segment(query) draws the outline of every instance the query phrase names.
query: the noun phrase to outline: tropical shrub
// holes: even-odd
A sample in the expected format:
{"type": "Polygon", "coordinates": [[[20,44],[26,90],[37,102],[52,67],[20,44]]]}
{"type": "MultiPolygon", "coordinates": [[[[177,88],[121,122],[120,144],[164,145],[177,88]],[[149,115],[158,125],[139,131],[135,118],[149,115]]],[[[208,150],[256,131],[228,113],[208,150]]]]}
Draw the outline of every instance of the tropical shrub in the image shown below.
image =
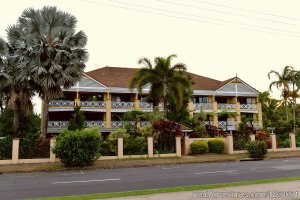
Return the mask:
{"type": "Polygon", "coordinates": [[[116,153],[111,151],[110,146],[110,144],[107,138],[106,140],[102,141],[100,145],[100,155],[103,156],[111,156],[116,155],[116,153]]]}
{"type": "Polygon", "coordinates": [[[263,141],[264,141],[269,149],[272,148],[272,142],[268,134],[264,131],[257,131],[255,135],[256,140],[263,141]]]}
{"type": "Polygon", "coordinates": [[[190,146],[191,146],[191,150],[192,154],[203,154],[208,152],[208,145],[206,141],[196,141],[192,142],[190,146]]]}
{"type": "Polygon", "coordinates": [[[68,130],[74,131],[76,130],[80,130],[84,129],[85,125],[85,117],[81,111],[80,110],[81,107],[76,105],[74,108],[74,114],[73,114],[71,119],[69,121],[68,130]]]}
{"type": "Polygon", "coordinates": [[[125,141],[126,145],[126,148],[124,148],[124,154],[127,155],[136,155],[145,154],[146,152],[147,145],[147,141],[145,137],[141,137],[137,136],[138,137],[131,136],[125,141]]]}
{"type": "Polygon", "coordinates": [[[267,153],[267,146],[265,142],[263,141],[253,141],[248,143],[247,148],[248,154],[250,158],[264,158],[264,157],[267,153]]]}
{"type": "Polygon", "coordinates": [[[122,137],[123,139],[123,148],[126,149],[127,145],[126,141],[127,141],[130,136],[130,135],[125,128],[118,128],[118,129],[114,131],[108,136],[108,140],[110,147],[111,152],[116,153],[117,153],[118,149],[117,141],[119,137],[122,137]]]}
{"type": "MultiPolygon", "coordinates": [[[[19,116],[20,114],[20,122],[22,122],[19,126],[18,137],[24,137],[29,133],[37,133],[39,130],[41,126],[41,119],[39,115],[32,113],[26,116],[24,111],[20,111],[19,116]]],[[[14,113],[13,115],[13,110],[7,107],[3,110],[3,112],[0,116],[0,137],[3,136],[13,136],[13,119],[14,113]]]]}
{"type": "Polygon", "coordinates": [[[21,159],[40,158],[49,158],[50,156],[50,140],[48,139],[44,136],[42,136],[37,133],[29,133],[24,137],[20,138],[20,148],[19,156],[21,159]]]}
{"type": "Polygon", "coordinates": [[[206,128],[204,124],[199,124],[196,128],[196,137],[199,138],[207,138],[208,136],[208,132],[207,134],[206,128]]]}
{"type": "Polygon", "coordinates": [[[140,135],[146,138],[152,136],[153,136],[153,128],[151,124],[148,124],[148,125],[138,128],[138,131],[140,135]]]}
{"type": "Polygon", "coordinates": [[[217,139],[209,140],[208,143],[209,151],[213,153],[215,153],[222,154],[224,151],[225,145],[224,141],[220,138],[215,138],[217,139]]]}
{"type": "Polygon", "coordinates": [[[0,140],[0,160],[11,159],[12,157],[12,137],[10,136],[6,136],[8,137],[2,138],[0,140]]]}
{"type": "Polygon", "coordinates": [[[227,132],[222,130],[215,126],[211,125],[206,125],[205,128],[206,126],[206,130],[209,136],[212,137],[227,137],[225,136],[229,133],[227,132]]]}
{"type": "Polygon", "coordinates": [[[289,148],[290,146],[290,139],[286,139],[283,141],[279,142],[279,147],[282,148],[289,148]]]}
{"type": "Polygon", "coordinates": [[[53,151],[66,167],[81,167],[93,164],[94,161],[100,157],[100,147],[101,137],[97,129],[93,128],[94,129],[84,129],[80,131],[78,130],[74,131],[64,130],[57,138],[56,145],[53,150],[53,151]]]}
{"type": "Polygon", "coordinates": [[[163,120],[153,123],[153,128],[154,132],[158,135],[154,136],[157,138],[157,147],[155,147],[158,151],[167,152],[174,152],[175,150],[175,137],[182,134],[180,126],[177,122],[172,121],[164,119],[163,120]]]}

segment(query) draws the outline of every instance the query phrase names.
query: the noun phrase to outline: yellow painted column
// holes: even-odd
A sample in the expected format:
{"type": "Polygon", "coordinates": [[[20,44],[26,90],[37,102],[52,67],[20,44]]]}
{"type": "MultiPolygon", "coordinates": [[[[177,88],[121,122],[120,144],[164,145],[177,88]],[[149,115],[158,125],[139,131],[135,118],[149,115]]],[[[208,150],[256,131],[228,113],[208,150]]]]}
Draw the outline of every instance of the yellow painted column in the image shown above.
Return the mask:
{"type": "Polygon", "coordinates": [[[240,105],[240,102],[236,102],[236,112],[237,114],[235,118],[237,122],[238,125],[241,121],[240,105]]]}
{"type": "Polygon", "coordinates": [[[218,128],[218,114],[217,116],[218,111],[217,102],[215,101],[213,101],[213,112],[215,113],[214,118],[214,126],[217,126],[218,128]]]}
{"type": "Polygon", "coordinates": [[[262,110],[261,103],[257,103],[258,113],[258,124],[260,128],[263,128],[262,117],[262,110]]]}
{"type": "Polygon", "coordinates": [[[136,92],[135,99],[135,108],[136,110],[140,110],[140,100],[138,99],[138,95],[136,92]]]}
{"type": "Polygon", "coordinates": [[[80,100],[81,99],[77,98],[75,100],[75,105],[80,106],[80,100]]]}
{"type": "Polygon", "coordinates": [[[106,105],[105,120],[105,128],[111,128],[111,94],[108,92],[104,94],[104,98],[106,105]]]}
{"type": "Polygon", "coordinates": [[[188,111],[191,117],[193,117],[193,115],[194,109],[192,100],[190,98],[188,105],[188,111]]]}
{"type": "MultiPolygon", "coordinates": [[[[135,102],[135,110],[140,110],[140,100],[138,98],[138,93],[136,93],[135,96],[134,100],[135,102]]],[[[136,126],[139,127],[137,128],[141,127],[141,124],[139,119],[136,126]]]]}

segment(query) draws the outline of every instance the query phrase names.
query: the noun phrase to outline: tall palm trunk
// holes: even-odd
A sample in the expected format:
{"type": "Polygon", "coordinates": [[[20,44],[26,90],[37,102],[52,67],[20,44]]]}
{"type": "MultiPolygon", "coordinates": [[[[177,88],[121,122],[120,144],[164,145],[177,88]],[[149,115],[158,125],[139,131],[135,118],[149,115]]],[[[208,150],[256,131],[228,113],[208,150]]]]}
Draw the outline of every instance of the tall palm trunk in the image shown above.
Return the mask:
{"type": "Polygon", "coordinates": [[[288,109],[287,100],[285,98],[285,105],[286,119],[287,123],[289,119],[288,118],[288,109]]]}
{"type": "Polygon", "coordinates": [[[46,136],[47,132],[48,122],[49,114],[48,110],[49,104],[49,98],[45,96],[45,98],[43,100],[43,114],[42,119],[41,134],[44,136],[46,136]]]}
{"type": "Polygon", "coordinates": [[[18,135],[17,132],[18,134],[19,125],[20,117],[20,113],[19,109],[15,109],[17,108],[13,109],[13,114],[14,112],[13,119],[13,136],[15,139],[18,135]]]}
{"type": "Polygon", "coordinates": [[[167,91],[166,84],[164,81],[163,86],[163,111],[164,119],[168,118],[167,117],[167,91]]]}

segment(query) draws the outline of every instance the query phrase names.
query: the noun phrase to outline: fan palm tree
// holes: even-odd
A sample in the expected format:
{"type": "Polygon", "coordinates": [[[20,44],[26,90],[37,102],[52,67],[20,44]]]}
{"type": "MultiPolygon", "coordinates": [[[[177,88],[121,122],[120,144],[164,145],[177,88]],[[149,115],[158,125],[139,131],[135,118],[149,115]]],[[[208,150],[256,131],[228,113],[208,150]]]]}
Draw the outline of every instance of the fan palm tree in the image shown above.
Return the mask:
{"type": "Polygon", "coordinates": [[[271,78],[271,74],[274,74],[277,79],[277,80],[271,82],[269,86],[271,92],[274,85],[276,88],[281,90],[281,95],[283,99],[285,104],[286,114],[286,119],[288,122],[288,109],[287,105],[288,99],[290,95],[290,90],[289,86],[290,86],[292,72],[294,71],[294,68],[290,66],[286,66],[283,70],[282,73],[272,70],[268,73],[268,77],[269,79],[271,78]]]}
{"type": "Polygon", "coordinates": [[[31,88],[31,84],[29,79],[25,79],[25,80],[21,82],[17,80],[17,76],[20,72],[21,69],[18,68],[15,62],[14,53],[15,50],[14,47],[9,45],[4,39],[0,38],[0,84],[1,92],[0,90],[1,102],[1,112],[2,110],[2,104],[5,96],[6,103],[8,107],[12,109],[14,114],[13,121],[13,136],[17,138],[19,128],[20,118],[20,114],[21,110],[24,111],[26,116],[32,113],[33,107],[31,100],[31,98],[33,95],[33,89],[31,88]]]}
{"type": "Polygon", "coordinates": [[[177,107],[179,108],[183,106],[184,91],[183,88],[190,88],[191,84],[191,80],[183,73],[187,70],[185,64],[181,63],[174,64],[172,67],[171,63],[172,59],[176,57],[176,55],[171,55],[165,58],[161,57],[156,57],[154,60],[154,66],[148,58],[142,58],[137,62],[140,64],[144,64],[144,67],[139,70],[134,76],[130,82],[129,87],[131,89],[137,88],[140,93],[142,88],[146,86],[150,85],[150,91],[148,96],[149,100],[153,102],[154,107],[157,107],[159,103],[163,103],[163,108],[164,118],[168,117],[167,116],[168,97],[172,96],[176,96],[178,100],[177,107]]]}
{"type": "Polygon", "coordinates": [[[34,81],[36,90],[43,101],[42,122],[42,134],[47,134],[48,114],[48,107],[49,101],[63,96],[62,87],[69,88],[79,81],[84,70],[87,59],[87,53],[84,48],[87,42],[87,36],[81,31],[76,33],[75,29],[77,21],[73,15],[59,10],[55,7],[44,7],[36,11],[32,8],[24,10],[16,25],[12,26],[8,29],[8,36],[10,43],[15,45],[17,49],[16,54],[18,59],[17,66],[22,69],[18,77],[18,81],[23,81],[28,78],[34,81]]]}

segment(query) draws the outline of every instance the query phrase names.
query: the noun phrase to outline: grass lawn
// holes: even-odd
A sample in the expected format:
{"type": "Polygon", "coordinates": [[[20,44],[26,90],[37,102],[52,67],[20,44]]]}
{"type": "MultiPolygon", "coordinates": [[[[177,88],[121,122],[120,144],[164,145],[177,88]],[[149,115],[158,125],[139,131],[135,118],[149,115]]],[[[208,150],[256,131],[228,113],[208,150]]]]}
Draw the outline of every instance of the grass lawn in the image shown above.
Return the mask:
{"type": "Polygon", "coordinates": [[[108,198],[121,197],[132,196],[145,195],[154,194],[165,193],[176,192],[189,191],[202,190],[220,188],[228,187],[241,186],[258,184],[269,183],[281,182],[292,181],[300,180],[300,176],[296,177],[279,178],[269,179],[260,180],[248,181],[237,182],[227,183],[213,184],[205,185],[201,185],[185,186],[181,187],[165,188],[156,189],[142,190],[131,191],[121,192],[107,193],[95,194],[91,194],[75,196],[55,197],[43,198],[39,198],[37,199],[52,200],[66,200],[70,199],[77,200],[101,199],[108,198]]]}

